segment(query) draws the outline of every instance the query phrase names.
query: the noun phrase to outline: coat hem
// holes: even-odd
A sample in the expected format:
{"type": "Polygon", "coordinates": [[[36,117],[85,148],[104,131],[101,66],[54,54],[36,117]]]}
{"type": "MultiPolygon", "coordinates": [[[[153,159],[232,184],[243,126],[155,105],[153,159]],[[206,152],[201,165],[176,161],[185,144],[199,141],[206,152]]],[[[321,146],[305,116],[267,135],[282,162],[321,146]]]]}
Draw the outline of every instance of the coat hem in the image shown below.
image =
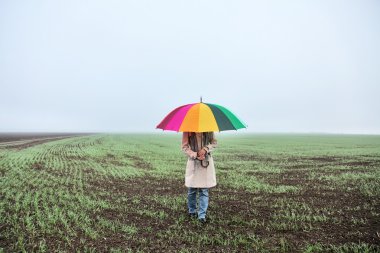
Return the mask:
{"type": "Polygon", "coordinates": [[[212,188],[217,186],[217,184],[210,186],[203,187],[199,186],[189,186],[185,184],[185,187],[190,188],[212,188]]]}

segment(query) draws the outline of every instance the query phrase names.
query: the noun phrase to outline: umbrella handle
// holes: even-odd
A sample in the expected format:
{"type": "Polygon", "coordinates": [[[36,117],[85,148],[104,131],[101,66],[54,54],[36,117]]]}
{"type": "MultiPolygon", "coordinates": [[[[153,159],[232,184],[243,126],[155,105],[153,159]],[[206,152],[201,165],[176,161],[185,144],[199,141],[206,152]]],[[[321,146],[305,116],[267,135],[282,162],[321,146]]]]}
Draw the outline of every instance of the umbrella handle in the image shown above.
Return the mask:
{"type": "Polygon", "coordinates": [[[203,168],[207,168],[209,164],[209,161],[208,161],[203,160],[201,161],[201,165],[203,168]],[[206,163],[206,165],[203,165],[203,162],[205,161],[206,163]]]}
{"type": "Polygon", "coordinates": [[[209,161],[203,160],[199,160],[197,157],[196,160],[200,161],[200,163],[203,168],[207,168],[209,164],[209,161]],[[206,162],[206,165],[203,164],[203,162],[206,162]]]}

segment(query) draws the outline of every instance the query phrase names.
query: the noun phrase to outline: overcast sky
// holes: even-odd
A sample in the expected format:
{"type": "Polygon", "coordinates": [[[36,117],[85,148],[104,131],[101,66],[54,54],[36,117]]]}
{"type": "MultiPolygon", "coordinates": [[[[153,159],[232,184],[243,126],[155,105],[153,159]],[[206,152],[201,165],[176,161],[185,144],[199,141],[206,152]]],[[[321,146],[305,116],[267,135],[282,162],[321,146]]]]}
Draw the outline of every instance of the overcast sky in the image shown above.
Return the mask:
{"type": "Polygon", "coordinates": [[[239,116],[250,127],[242,132],[315,132],[380,134],[380,1],[302,1],[177,1],[146,1],[142,0],[128,1],[20,1],[2,0],[0,6],[0,131],[91,131],[114,132],[143,131],[156,132],[155,126],[173,109],[184,104],[197,102],[202,94],[204,102],[223,105],[239,116]]]}

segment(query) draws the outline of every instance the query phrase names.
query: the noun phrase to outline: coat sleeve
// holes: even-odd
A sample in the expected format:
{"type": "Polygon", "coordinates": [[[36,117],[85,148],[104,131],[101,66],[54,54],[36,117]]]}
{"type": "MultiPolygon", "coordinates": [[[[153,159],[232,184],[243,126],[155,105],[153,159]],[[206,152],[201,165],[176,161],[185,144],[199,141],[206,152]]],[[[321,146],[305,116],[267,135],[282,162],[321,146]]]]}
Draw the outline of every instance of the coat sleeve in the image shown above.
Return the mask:
{"type": "Polygon", "coordinates": [[[214,138],[216,137],[214,137],[211,142],[210,144],[205,146],[208,150],[208,152],[212,152],[217,146],[217,140],[214,138]]]}
{"type": "Polygon", "coordinates": [[[192,151],[188,142],[188,138],[189,134],[188,132],[184,132],[183,134],[182,141],[182,151],[189,157],[193,159],[195,159],[197,156],[197,152],[192,151]]]}

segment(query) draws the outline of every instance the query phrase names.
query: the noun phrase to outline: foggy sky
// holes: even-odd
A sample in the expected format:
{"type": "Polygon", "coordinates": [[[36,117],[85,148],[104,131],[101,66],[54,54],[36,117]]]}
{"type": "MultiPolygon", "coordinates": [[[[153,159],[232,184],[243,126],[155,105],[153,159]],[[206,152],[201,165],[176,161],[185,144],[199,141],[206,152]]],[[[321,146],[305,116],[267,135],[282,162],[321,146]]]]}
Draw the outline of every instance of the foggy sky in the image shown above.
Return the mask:
{"type": "Polygon", "coordinates": [[[121,1],[0,1],[0,131],[20,131],[161,132],[154,127],[172,110],[180,105],[197,102],[202,95],[203,101],[223,105],[239,116],[249,127],[242,132],[312,132],[380,134],[380,5],[379,1],[173,1],[121,1]]]}

